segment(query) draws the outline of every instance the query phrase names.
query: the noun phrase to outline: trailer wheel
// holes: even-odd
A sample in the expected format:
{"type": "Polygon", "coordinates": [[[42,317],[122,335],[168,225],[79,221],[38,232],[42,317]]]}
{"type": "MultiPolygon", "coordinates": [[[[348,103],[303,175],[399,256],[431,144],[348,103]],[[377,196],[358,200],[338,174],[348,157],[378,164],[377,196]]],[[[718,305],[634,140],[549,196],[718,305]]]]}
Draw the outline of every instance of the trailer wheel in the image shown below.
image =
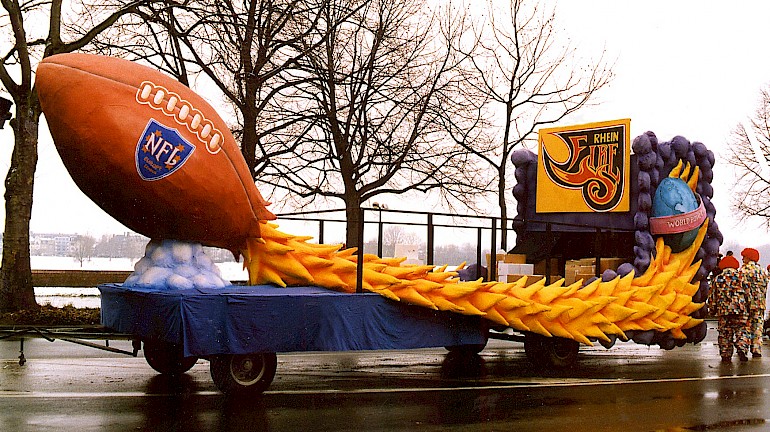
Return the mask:
{"type": "Polygon", "coordinates": [[[194,366],[198,359],[197,357],[184,357],[182,347],[178,345],[155,340],[145,340],[143,344],[144,354],[145,359],[152,368],[161,374],[176,375],[180,375],[188,371],[194,366]]]}
{"type": "Polygon", "coordinates": [[[268,388],[274,378],[277,366],[277,358],[275,353],[254,353],[242,355],[219,355],[210,357],[210,371],[212,379],[219,390],[226,395],[248,396],[261,394],[268,388]]]}
{"type": "Polygon", "coordinates": [[[579,343],[573,340],[559,337],[546,337],[538,334],[530,333],[525,336],[524,346],[527,358],[536,366],[546,366],[556,368],[564,368],[572,366],[577,362],[579,347],[579,343]]]}

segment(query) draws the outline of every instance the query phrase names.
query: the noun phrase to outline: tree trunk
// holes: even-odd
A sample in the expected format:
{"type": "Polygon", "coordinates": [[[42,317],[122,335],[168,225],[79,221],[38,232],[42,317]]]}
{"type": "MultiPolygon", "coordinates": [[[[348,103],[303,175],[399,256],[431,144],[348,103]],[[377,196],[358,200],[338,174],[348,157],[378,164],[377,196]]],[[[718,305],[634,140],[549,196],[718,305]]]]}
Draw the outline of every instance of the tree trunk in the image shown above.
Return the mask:
{"type": "Polygon", "coordinates": [[[363,235],[360,205],[357,200],[356,202],[350,202],[346,201],[346,247],[356,247],[360,249],[356,254],[362,255],[363,235]]]}
{"type": "Polygon", "coordinates": [[[255,170],[256,164],[256,151],[258,139],[256,129],[256,109],[254,109],[249,106],[242,111],[244,119],[243,120],[243,132],[241,144],[241,151],[245,159],[250,172],[251,177],[255,180],[256,174],[255,170]]]}
{"type": "Polygon", "coordinates": [[[10,166],[5,182],[6,215],[3,242],[2,267],[0,271],[0,312],[12,312],[20,310],[37,308],[32,280],[29,237],[34,179],[37,160],[37,150],[39,110],[31,107],[17,106],[15,124],[15,143],[10,166]]]}
{"type": "Polygon", "coordinates": [[[505,163],[499,171],[499,176],[498,193],[498,202],[500,210],[501,223],[501,227],[500,248],[508,252],[508,236],[507,227],[508,223],[507,210],[507,204],[505,195],[506,189],[505,174],[505,163]]]}
{"type": "Polygon", "coordinates": [[[508,232],[507,228],[508,224],[507,209],[507,204],[504,195],[505,191],[500,193],[500,199],[501,223],[501,235],[500,248],[508,252],[508,232]]]}

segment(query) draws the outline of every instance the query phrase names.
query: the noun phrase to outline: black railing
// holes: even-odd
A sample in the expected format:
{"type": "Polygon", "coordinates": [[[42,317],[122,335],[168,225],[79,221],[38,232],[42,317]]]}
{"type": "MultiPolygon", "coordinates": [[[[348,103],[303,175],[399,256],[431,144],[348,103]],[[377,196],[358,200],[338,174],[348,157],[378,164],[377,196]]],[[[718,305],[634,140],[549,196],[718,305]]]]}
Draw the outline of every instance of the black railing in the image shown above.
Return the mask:
{"type": "MultiPolygon", "coordinates": [[[[460,215],[448,213],[411,211],[371,207],[361,209],[360,219],[364,221],[361,227],[359,250],[363,251],[363,230],[365,226],[375,224],[377,228],[377,255],[382,257],[383,249],[384,226],[389,225],[412,226],[425,227],[426,250],[425,259],[427,263],[434,263],[436,228],[458,228],[476,231],[476,279],[482,276],[480,268],[482,264],[483,242],[483,235],[485,231],[491,231],[489,250],[494,252],[499,222],[500,217],[471,215],[460,215]],[[451,223],[441,221],[441,219],[463,220],[461,223],[455,222],[451,223]],[[376,218],[366,218],[367,214],[371,215],[376,214],[376,218]],[[391,215],[388,219],[383,220],[383,214],[391,215]],[[416,219],[422,217],[422,221],[416,219]]],[[[323,243],[326,238],[325,232],[329,222],[346,223],[344,210],[329,210],[286,213],[277,215],[280,220],[289,220],[310,221],[319,223],[317,236],[319,243],[323,243]]],[[[491,259],[490,266],[495,265],[496,254],[490,252],[491,259]]]]}
{"type": "MultiPolygon", "coordinates": [[[[426,249],[425,261],[430,264],[434,264],[435,233],[437,228],[458,228],[476,231],[476,279],[481,277],[484,232],[488,232],[489,240],[489,268],[496,269],[497,236],[502,227],[501,218],[495,216],[461,215],[449,213],[402,210],[395,210],[379,207],[361,207],[358,218],[365,222],[360,226],[358,251],[364,252],[364,226],[373,224],[377,225],[377,255],[382,256],[384,225],[396,225],[425,227],[426,249]],[[376,218],[366,219],[367,214],[372,215],[376,213],[376,218]],[[383,214],[389,215],[388,219],[383,221],[383,214]],[[453,223],[445,222],[444,219],[452,219],[453,223]]],[[[326,210],[288,213],[277,215],[280,220],[310,221],[318,223],[318,231],[317,238],[320,243],[324,243],[326,230],[329,222],[346,223],[344,209],[326,210]]],[[[512,227],[525,228],[529,225],[544,227],[547,236],[552,235],[552,226],[560,226],[587,229],[596,233],[595,242],[600,243],[603,234],[617,232],[632,232],[632,230],[578,224],[536,220],[525,220],[509,218],[508,225],[509,236],[516,233],[512,227]]],[[[545,271],[548,282],[550,278],[552,253],[548,250],[545,259],[545,271]]],[[[596,276],[600,276],[601,247],[594,247],[596,264],[596,276]]],[[[362,266],[359,266],[357,277],[359,287],[361,287],[362,266]]],[[[510,250],[507,246],[501,249],[510,250]]]]}

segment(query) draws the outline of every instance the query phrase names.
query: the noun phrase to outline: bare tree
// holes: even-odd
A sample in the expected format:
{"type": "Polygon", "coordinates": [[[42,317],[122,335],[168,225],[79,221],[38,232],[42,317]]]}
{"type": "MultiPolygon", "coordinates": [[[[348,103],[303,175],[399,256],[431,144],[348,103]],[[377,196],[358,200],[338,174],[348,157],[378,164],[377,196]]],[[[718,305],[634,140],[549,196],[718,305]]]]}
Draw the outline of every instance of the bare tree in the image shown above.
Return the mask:
{"type": "Polygon", "coordinates": [[[728,163],[736,168],[737,179],[731,191],[732,204],[742,218],[757,217],[761,218],[765,226],[770,227],[770,86],[761,90],[758,106],[754,113],[746,122],[738,124],[733,131],[729,140],[729,154],[728,163]]]}
{"type": "MultiPolygon", "coordinates": [[[[496,145],[485,148],[467,147],[496,171],[497,182],[496,193],[503,227],[508,226],[507,195],[509,176],[507,168],[512,151],[526,141],[531,140],[539,128],[559,122],[571,114],[587,106],[596,93],[608,84],[612,77],[611,69],[602,58],[593,61],[576,59],[576,50],[556,39],[555,10],[543,11],[539,2],[520,0],[509,0],[504,9],[499,8],[502,2],[489,0],[485,16],[490,17],[478,25],[470,48],[458,47],[467,54],[483,84],[476,90],[488,96],[488,112],[496,114],[496,145]]],[[[500,243],[502,249],[507,249],[507,230],[503,228],[500,243]]]]}
{"type": "Polygon", "coordinates": [[[263,174],[260,180],[307,199],[339,199],[344,203],[347,222],[346,244],[358,245],[360,223],[359,210],[362,203],[384,193],[401,194],[411,191],[439,191],[445,201],[483,191],[488,183],[476,168],[474,156],[450,139],[445,126],[456,118],[471,118],[474,113],[466,113],[458,90],[466,78],[461,69],[462,59],[450,46],[449,39],[459,38],[465,29],[464,16],[446,13],[430,13],[421,2],[398,0],[372,0],[348,19],[345,0],[331,1],[322,18],[329,35],[319,49],[310,50],[300,61],[309,80],[307,84],[283,93],[275,102],[284,102],[309,114],[306,132],[291,155],[273,157],[270,161],[271,169],[263,174]]]}
{"type": "Polygon", "coordinates": [[[392,250],[398,244],[414,245],[422,243],[420,236],[412,232],[406,230],[403,226],[397,225],[390,225],[383,230],[383,241],[384,245],[389,246],[392,250]]]}
{"type": "MultiPolygon", "coordinates": [[[[440,190],[448,203],[457,196],[483,190],[490,183],[472,166],[476,158],[455,144],[443,144],[439,129],[454,127],[453,139],[471,128],[460,123],[473,123],[479,116],[462,103],[461,89],[468,77],[460,72],[460,62],[445,40],[460,37],[465,29],[460,15],[439,23],[437,15],[422,13],[419,3],[354,0],[254,0],[242,2],[204,0],[165,5],[143,14],[100,41],[103,52],[118,53],[149,62],[187,82],[200,71],[224,96],[237,120],[230,125],[240,138],[242,151],[258,183],[272,187],[263,193],[270,198],[291,199],[303,205],[317,198],[341,198],[350,214],[357,213],[362,202],[379,193],[401,193],[408,190],[440,190]]],[[[357,235],[357,225],[347,231],[357,235]]],[[[347,219],[356,225],[357,217],[347,219]]]]}
{"type": "Polygon", "coordinates": [[[73,242],[71,253],[73,258],[78,262],[82,268],[84,261],[89,261],[94,255],[96,240],[93,236],[87,235],[79,235],[73,242]]]}
{"type": "MultiPolygon", "coordinates": [[[[294,152],[309,123],[306,111],[286,109],[272,100],[276,95],[301,83],[306,77],[288,73],[309,50],[317,48],[326,35],[318,26],[320,15],[328,0],[199,0],[179,3],[169,2],[145,9],[100,38],[97,45],[103,53],[123,56],[144,62],[169,73],[188,86],[200,74],[218,90],[233,118],[230,127],[241,142],[241,150],[255,180],[264,171],[273,157],[294,152]]],[[[350,1],[346,14],[350,15],[360,1],[350,1]]]]}
{"type": "Polygon", "coordinates": [[[34,72],[36,65],[42,58],[55,54],[79,50],[123,15],[132,11],[145,2],[114,1],[107,7],[90,8],[83,4],[73,5],[68,14],[63,12],[61,0],[19,2],[15,0],[0,0],[0,28],[4,34],[9,35],[10,45],[0,47],[3,51],[0,57],[0,82],[15,104],[14,117],[10,124],[14,132],[14,146],[9,169],[5,181],[5,198],[6,214],[3,243],[2,269],[0,273],[0,312],[8,312],[37,307],[32,283],[29,247],[29,233],[37,155],[37,149],[41,109],[34,86],[34,72]],[[88,22],[88,31],[83,36],[65,41],[62,30],[66,22],[88,22]],[[99,11],[91,15],[86,11],[99,11]]]}

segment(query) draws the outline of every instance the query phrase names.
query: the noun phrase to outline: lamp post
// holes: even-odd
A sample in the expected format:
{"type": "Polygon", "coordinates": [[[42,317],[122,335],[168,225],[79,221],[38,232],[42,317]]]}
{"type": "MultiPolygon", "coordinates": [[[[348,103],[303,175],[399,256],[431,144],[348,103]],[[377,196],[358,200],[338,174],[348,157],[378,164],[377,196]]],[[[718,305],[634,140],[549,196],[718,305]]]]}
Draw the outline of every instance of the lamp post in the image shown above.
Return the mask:
{"type": "Polygon", "coordinates": [[[387,204],[381,204],[377,202],[373,202],[372,207],[378,210],[378,239],[377,256],[382,258],[383,252],[383,233],[382,214],[382,210],[387,210],[387,204]]]}

